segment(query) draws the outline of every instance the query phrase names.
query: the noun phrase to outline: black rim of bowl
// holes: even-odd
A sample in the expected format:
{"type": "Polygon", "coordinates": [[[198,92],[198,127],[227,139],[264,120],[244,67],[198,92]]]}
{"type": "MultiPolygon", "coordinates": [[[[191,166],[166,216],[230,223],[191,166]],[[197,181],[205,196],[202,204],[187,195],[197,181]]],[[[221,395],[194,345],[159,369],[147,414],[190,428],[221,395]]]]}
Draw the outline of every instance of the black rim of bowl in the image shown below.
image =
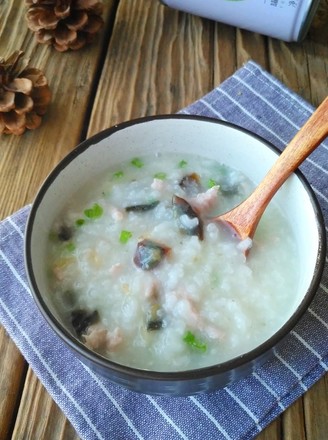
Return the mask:
{"type": "Polygon", "coordinates": [[[227,373],[237,368],[254,361],[275,347],[295,326],[307,310],[315,295],[319,286],[325,263],[326,245],[326,239],[323,214],[313,190],[305,177],[299,169],[294,172],[307,192],[312,204],[317,221],[317,227],[319,239],[319,245],[314,273],[310,285],[301,302],[288,321],[268,339],[254,349],[230,360],[218,364],[191,370],[184,370],[173,372],[152,371],[144,369],[140,369],[116,363],[90,350],[67,330],[55,317],[44,301],[40,292],[34,275],[31,252],[31,244],[34,222],[38,208],[48,189],[63,169],[79,155],[89,148],[118,131],[134,125],[156,120],[167,120],[174,119],[202,121],[227,126],[240,131],[258,140],[279,155],[279,149],[258,135],[233,123],[207,117],[194,115],[174,114],[176,115],[159,115],[139,118],[121,123],[100,132],[82,142],[62,159],[50,173],[41,186],[33,202],[27,222],[25,234],[25,266],[33,297],[41,313],[55,333],[74,351],[78,353],[81,357],[95,364],[102,369],[115,371],[121,374],[146,380],[169,381],[187,381],[216,376],[220,374],[227,373]]]}

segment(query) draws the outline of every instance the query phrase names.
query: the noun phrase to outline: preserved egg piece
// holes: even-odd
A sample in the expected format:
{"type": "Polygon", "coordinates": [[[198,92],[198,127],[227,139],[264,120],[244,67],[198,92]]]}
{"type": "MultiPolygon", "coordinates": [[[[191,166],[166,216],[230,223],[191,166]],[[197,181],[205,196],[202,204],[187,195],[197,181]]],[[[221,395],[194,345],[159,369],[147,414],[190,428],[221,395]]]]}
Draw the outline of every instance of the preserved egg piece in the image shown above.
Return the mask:
{"type": "Polygon", "coordinates": [[[172,201],[173,205],[174,213],[177,219],[178,224],[180,231],[188,235],[195,235],[200,239],[198,240],[203,240],[203,223],[197,214],[192,208],[188,202],[182,198],[174,195],[172,201]]]}
{"type": "Polygon", "coordinates": [[[221,194],[227,196],[232,196],[237,194],[240,192],[241,178],[238,173],[233,172],[232,174],[230,169],[225,165],[221,165],[217,171],[217,177],[216,175],[215,180],[219,186],[221,194]]]}
{"type": "Polygon", "coordinates": [[[57,235],[59,240],[62,241],[67,241],[71,239],[73,235],[73,232],[72,228],[66,225],[61,225],[58,230],[57,235]]]}
{"type": "Polygon", "coordinates": [[[93,324],[94,324],[99,321],[99,314],[97,310],[93,311],[82,309],[78,309],[71,312],[71,323],[77,334],[79,336],[86,332],[87,328],[93,324]]]}
{"type": "Polygon", "coordinates": [[[154,320],[149,320],[147,323],[147,331],[150,331],[159,330],[163,328],[163,320],[161,319],[156,319],[154,320]]]}
{"type": "Polygon", "coordinates": [[[143,212],[151,210],[155,208],[159,203],[159,201],[154,201],[147,204],[132,205],[125,208],[126,211],[129,212],[143,212]]]}
{"type": "Polygon", "coordinates": [[[235,184],[224,183],[220,184],[220,191],[223,195],[232,196],[230,195],[235,195],[239,193],[239,184],[235,184]]]}
{"type": "Polygon", "coordinates": [[[155,283],[153,283],[147,295],[149,302],[147,306],[147,331],[160,330],[163,326],[163,321],[160,315],[161,308],[159,302],[158,303],[159,298],[159,294],[158,289],[155,283]]]}
{"type": "Polygon", "coordinates": [[[148,311],[147,322],[147,331],[149,331],[160,330],[163,326],[163,321],[161,317],[159,315],[160,305],[157,303],[152,303],[148,311]]]}
{"type": "Polygon", "coordinates": [[[179,183],[179,186],[183,189],[186,194],[186,195],[191,196],[195,195],[202,191],[202,189],[199,176],[197,173],[193,173],[183,177],[179,183]]]}
{"type": "Polygon", "coordinates": [[[170,248],[166,246],[160,244],[148,239],[144,239],[138,242],[136,251],[133,260],[136,266],[144,270],[150,270],[156,267],[162,261],[164,257],[170,250],[170,248]]]}

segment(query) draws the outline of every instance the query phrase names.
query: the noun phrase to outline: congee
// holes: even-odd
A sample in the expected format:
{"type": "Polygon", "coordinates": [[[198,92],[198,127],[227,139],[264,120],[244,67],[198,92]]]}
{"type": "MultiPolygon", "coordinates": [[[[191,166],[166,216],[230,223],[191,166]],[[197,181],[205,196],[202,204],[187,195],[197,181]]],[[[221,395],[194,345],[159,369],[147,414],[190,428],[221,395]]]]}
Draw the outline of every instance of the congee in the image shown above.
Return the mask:
{"type": "Polygon", "coordinates": [[[272,336],[290,316],[296,303],[295,293],[298,276],[297,247],[291,229],[283,213],[274,202],[270,204],[261,220],[253,240],[239,241],[229,229],[208,220],[212,216],[227,211],[249,195],[255,186],[246,176],[224,164],[198,156],[154,153],[153,156],[135,158],[107,171],[75,194],[55,222],[49,234],[49,283],[51,287],[52,302],[70,332],[90,349],[118,363],[142,369],[157,371],[180,371],[217,364],[248,352],[272,336]]]}

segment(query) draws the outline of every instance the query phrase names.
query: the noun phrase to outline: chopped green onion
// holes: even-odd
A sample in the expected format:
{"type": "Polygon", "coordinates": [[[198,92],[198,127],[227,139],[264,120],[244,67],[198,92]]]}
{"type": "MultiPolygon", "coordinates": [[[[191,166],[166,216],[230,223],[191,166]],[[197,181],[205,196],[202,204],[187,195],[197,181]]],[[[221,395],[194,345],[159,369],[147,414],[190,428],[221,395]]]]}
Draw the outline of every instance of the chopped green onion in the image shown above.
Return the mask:
{"type": "Polygon", "coordinates": [[[69,252],[74,252],[74,251],[76,248],[74,243],[70,242],[65,246],[65,249],[69,252]]]}
{"type": "Polygon", "coordinates": [[[103,209],[99,204],[95,203],[92,208],[86,209],[84,212],[85,216],[90,219],[95,219],[101,217],[101,216],[103,213],[103,209]]]}
{"type": "Polygon", "coordinates": [[[142,168],[144,165],[144,164],[139,158],[135,158],[131,160],[131,164],[138,168],[142,168]]]}
{"type": "Polygon", "coordinates": [[[148,211],[156,207],[159,203],[160,202],[156,200],[146,204],[144,204],[127,206],[125,209],[128,212],[143,212],[148,211]]]}
{"type": "Polygon", "coordinates": [[[207,348],[206,344],[201,341],[195,337],[195,336],[192,332],[188,331],[185,335],[183,339],[184,342],[191,347],[203,352],[205,352],[207,348]]]}
{"type": "Polygon", "coordinates": [[[187,164],[187,161],[183,160],[182,160],[178,163],[178,167],[181,168],[185,168],[187,164]]]}
{"type": "Polygon", "coordinates": [[[215,180],[210,178],[208,182],[208,188],[211,188],[217,185],[216,181],[215,180]]]}
{"type": "Polygon", "coordinates": [[[154,173],[154,178],[161,179],[159,180],[164,180],[167,176],[168,175],[164,172],[159,172],[155,174],[154,173]]]}
{"type": "Polygon", "coordinates": [[[126,230],[122,230],[120,234],[120,235],[119,239],[122,244],[126,244],[131,237],[132,237],[132,233],[131,232],[126,230]]]}
{"type": "Polygon", "coordinates": [[[80,227],[81,226],[85,223],[85,219],[80,218],[78,219],[77,219],[75,223],[76,225],[76,226],[80,227]]]}
{"type": "Polygon", "coordinates": [[[123,171],[119,170],[121,171],[118,171],[113,174],[114,178],[119,178],[123,177],[124,174],[123,171]]]}

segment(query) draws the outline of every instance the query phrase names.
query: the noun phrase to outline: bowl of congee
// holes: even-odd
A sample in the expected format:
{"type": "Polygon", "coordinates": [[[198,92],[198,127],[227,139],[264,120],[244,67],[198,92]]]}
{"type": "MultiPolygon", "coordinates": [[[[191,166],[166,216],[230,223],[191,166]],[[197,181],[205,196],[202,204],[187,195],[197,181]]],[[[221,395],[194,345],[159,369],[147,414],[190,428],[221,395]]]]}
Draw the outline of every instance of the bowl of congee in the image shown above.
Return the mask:
{"type": "Polygon", "coordinates": [[[279,156],[279,151],[263,139],[241,128],[228,123],[198,116],[166,115],[138,119],[114,126],[82,142],[61,161],[45,180],[33,203],[26,229],[25,260],[30,286],[37,305],[48,323],[79,359],[99,375],[132,390],[150,394],[178,396],[213,391],[242,378],[269,359],[275,348],[302,318],[314,296],[322,274],[325,255],[325,230],[321,211],[311,187],[299,170],[292,174],[269,203],[252,238],[240,240],[233,230],[212,219],[239,204],[250,195],[279,156]]]}

